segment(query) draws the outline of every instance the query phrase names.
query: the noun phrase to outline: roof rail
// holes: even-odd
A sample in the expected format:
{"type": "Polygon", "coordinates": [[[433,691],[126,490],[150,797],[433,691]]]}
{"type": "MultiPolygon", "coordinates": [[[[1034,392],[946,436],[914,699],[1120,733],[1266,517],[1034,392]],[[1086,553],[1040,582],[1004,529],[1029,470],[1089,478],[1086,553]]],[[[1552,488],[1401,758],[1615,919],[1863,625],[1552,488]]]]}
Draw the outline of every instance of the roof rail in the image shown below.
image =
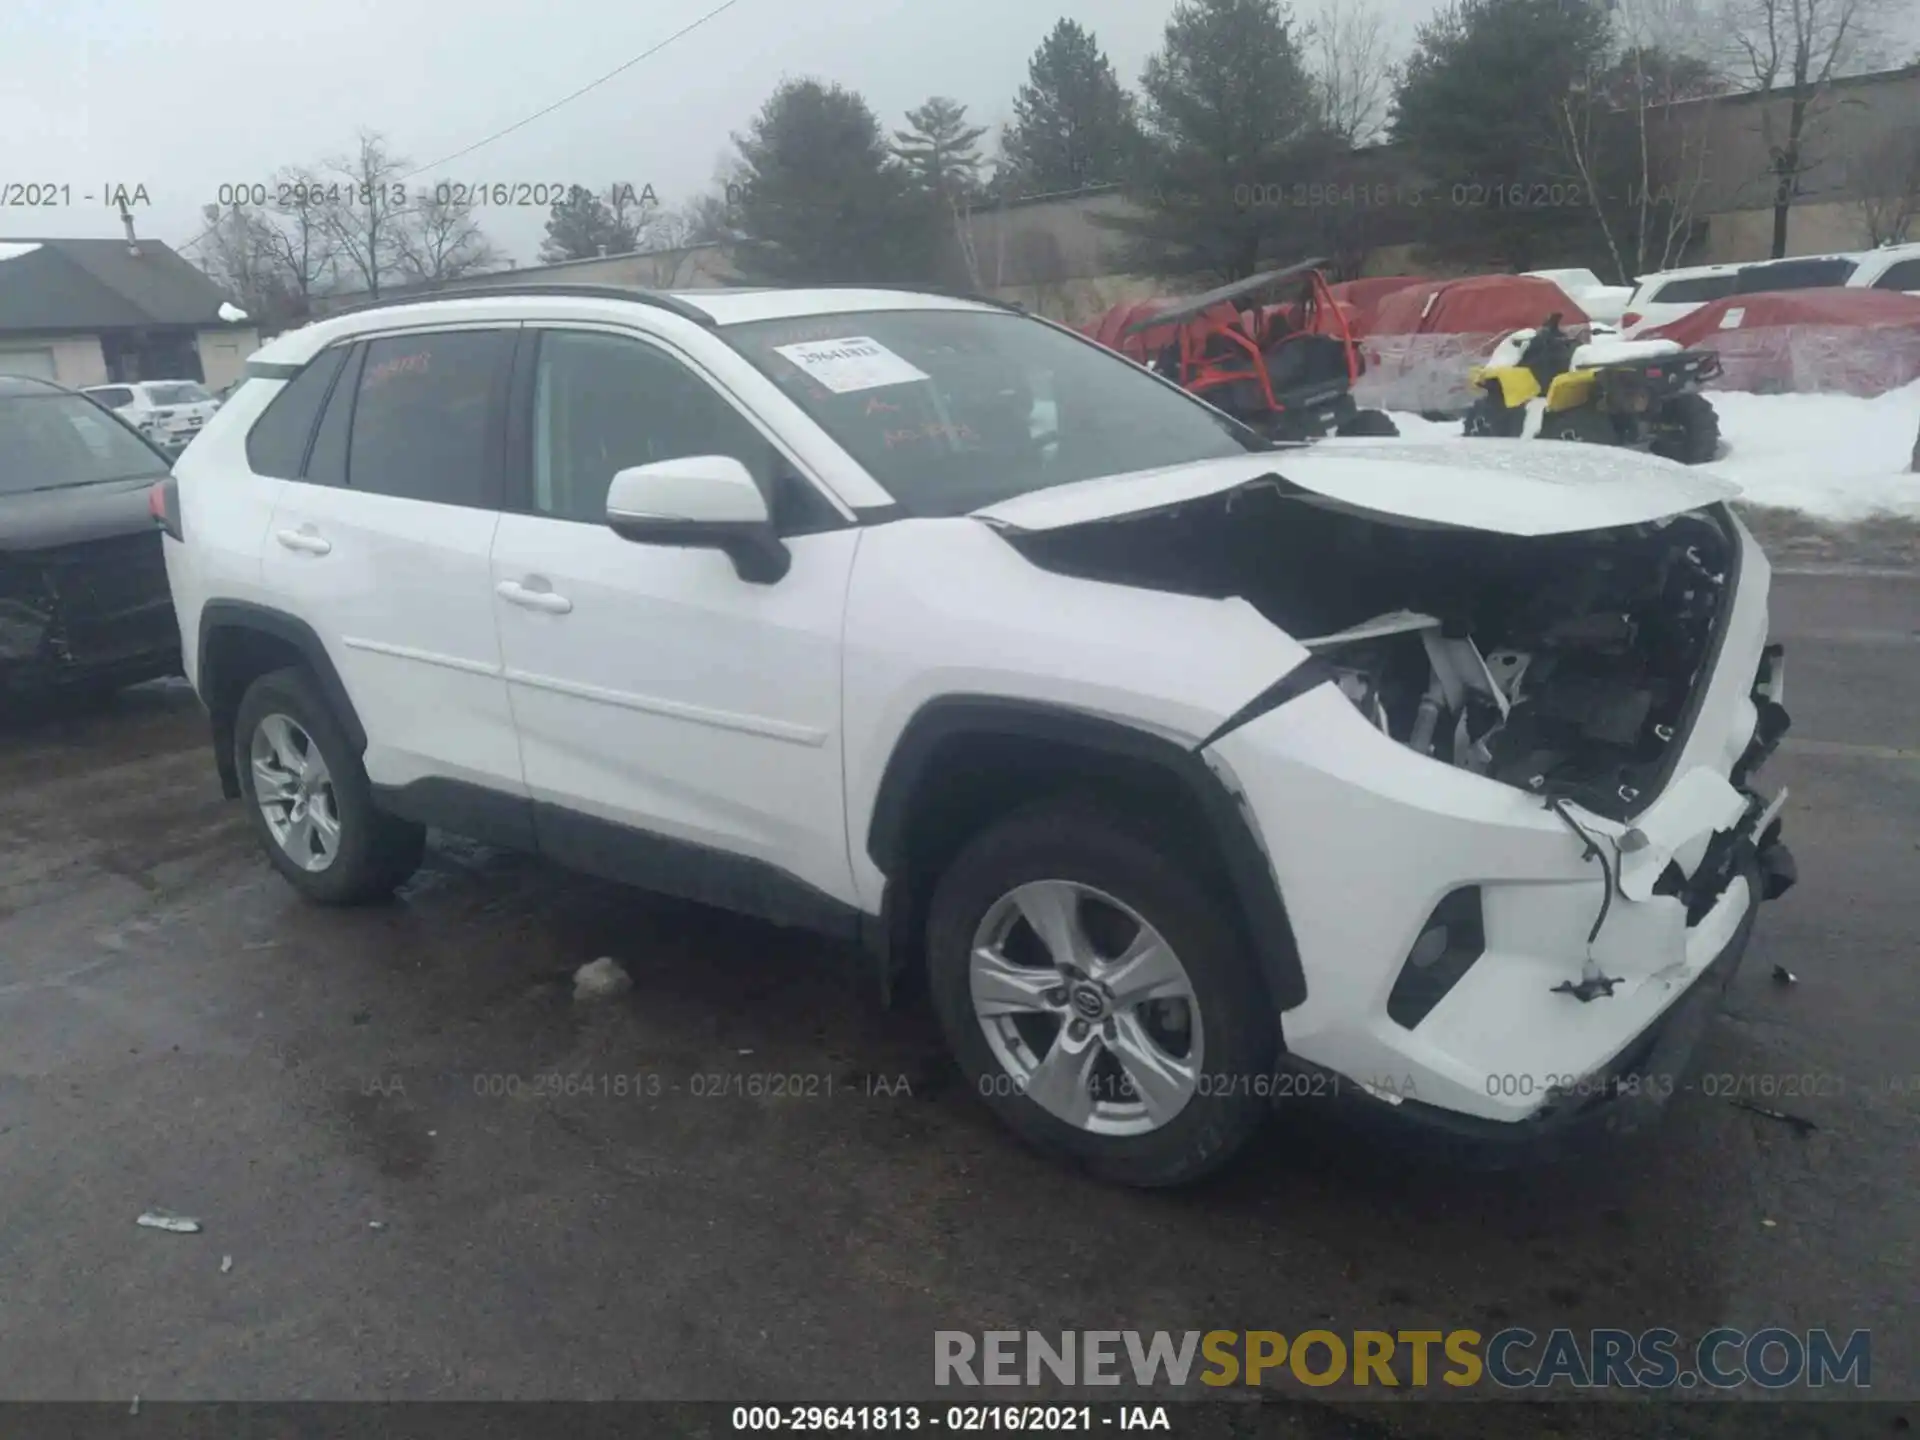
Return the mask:
{"type": "Polygon", "coordinates": [[[636,287],[582,283],[525,282],[469,285],[392,295],[337,310],[322,318],[329,319],[409,304],[446,300],[461,300],[516,296],[549,295],[626,301],[653,306],[710,328],[716,323],[712,316],[675,296],[663,292],[636,287]]]}
{"type": "Polygon", "coordinates": [[[964,300],[1022,314],[1028,313],[1021,302],[1005,300],[986,294],[934,285],[905,282],[876,282],[844,281],[801,286],[795,288],[818,289],[862,289],[936,295],[944,298],[964,300]]]}

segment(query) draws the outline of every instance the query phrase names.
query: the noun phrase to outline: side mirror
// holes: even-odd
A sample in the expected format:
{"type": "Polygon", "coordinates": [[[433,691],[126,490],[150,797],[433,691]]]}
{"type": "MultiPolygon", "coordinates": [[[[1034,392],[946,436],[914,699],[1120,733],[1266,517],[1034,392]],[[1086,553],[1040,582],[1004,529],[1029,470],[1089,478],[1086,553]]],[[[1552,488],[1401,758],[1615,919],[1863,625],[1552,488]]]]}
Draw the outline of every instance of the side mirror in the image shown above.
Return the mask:
{"type": "Polygon", "coordinates": [[[636,543],[718,549],[728,555],[741,579],[766,585],[780,580],[790,568],[791,556],[774,529],[765,496],[743,463],[730,456],[702,455],[625,468],[614,474],[607,496],[607,523],[621,537],[636,543]]]}

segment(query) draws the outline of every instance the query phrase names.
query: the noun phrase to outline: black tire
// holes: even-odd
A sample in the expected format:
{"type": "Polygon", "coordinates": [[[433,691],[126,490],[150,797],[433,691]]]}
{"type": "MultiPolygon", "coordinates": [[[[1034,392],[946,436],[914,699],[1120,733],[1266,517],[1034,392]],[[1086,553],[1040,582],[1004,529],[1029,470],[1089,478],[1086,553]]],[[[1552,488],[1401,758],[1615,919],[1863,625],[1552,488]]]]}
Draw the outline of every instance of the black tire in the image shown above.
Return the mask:
{"type": "Polygon", "coordinates": [[[1384,411],[1364,409],[1355,412],[1336,427],[1336,435],[1347,437],[1398,437],[1400,433],[1397,426],[1384,411]]]}
{"type": "Polygon", "coordinates": [[[305,670],[292,666],[260,676],[246,690],[237,709],[234,730],[235,758],[243,801],[271,864],[305,897],[326,905],[356,905],[384,899],[417,870],[424,856],[425,828],[377,810],[364,767],[345,739],[338,722],[305,670]],[[295,721],[319,751],[331,777],[333,801],[339,824],[339,845],[332,862],[319,871],[305,869],[292,858],[271,831],[257,799],[251,753],[253,737],[262,720],[277,713],[295,721]]]}
{"type": "Polygon", "coordinates": [[[1662,421],[1665,427],[1650,446],[1652,453],[1690,465],[1709,463],[1717,459],[1720,440],[1717,413],[1706,396],[1696,393],[1678,395],[1663,408],[1662,421]]]}
{"type": "Polygon", "coordinates": [[[974,837],[940,877],[929,907],[926,948],[931,997],[949,1046],[974,1089],[1017,1135],[1051,1157],[1066,1159],[1103,1179],[1139,1188],[1191,1184],[1229,1163],[1257,1133],[1268,1107],[1258,1078],[1272,1073],[1279,1029],[1266,992],[1219,896],[1176,858],[1180,847],[1128,813],[1091,800],[1061,799],[1018,810],[974,837]],[[1180,1110],[1156,1129],[1125,1136],[1092,1133],[1051,1113],[1017,1087],[986,1039],[971,996],[970,962],[976,930],[996,902],[1017,886],[1044,879],[1075,881],[1119,899],[1160,932],[1187,973],[1204,1037],[1200,1082],[1180,1110]]]}
{"type": "Polygon", "coordinates": [[[1506,408],[1483,396],[1470,404],[1463,421],[1463,435],[1515,439],[1523,433],[1525,417],[1523,410],[1506,408]]]}

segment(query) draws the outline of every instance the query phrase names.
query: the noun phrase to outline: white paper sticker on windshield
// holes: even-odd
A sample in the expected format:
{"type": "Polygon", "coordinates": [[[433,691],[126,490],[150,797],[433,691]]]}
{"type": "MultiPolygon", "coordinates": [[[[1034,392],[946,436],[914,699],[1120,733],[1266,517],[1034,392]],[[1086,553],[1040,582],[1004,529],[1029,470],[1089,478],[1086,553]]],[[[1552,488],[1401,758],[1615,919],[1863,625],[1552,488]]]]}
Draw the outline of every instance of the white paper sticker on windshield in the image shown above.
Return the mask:
{"type": "Polygon", "coordinates": [[[831,391],[841,394],[929,379],[928,375],[870,337],[852,336],[773,347],[780,354],[831,391]]]}
{"type": "Polygon", "coordinates": [[[1744,318],[1744,308],[1731,308],[1724,312],[1718,328],[1725,329],[1737,328],[1741,325],[1744,318]]]}

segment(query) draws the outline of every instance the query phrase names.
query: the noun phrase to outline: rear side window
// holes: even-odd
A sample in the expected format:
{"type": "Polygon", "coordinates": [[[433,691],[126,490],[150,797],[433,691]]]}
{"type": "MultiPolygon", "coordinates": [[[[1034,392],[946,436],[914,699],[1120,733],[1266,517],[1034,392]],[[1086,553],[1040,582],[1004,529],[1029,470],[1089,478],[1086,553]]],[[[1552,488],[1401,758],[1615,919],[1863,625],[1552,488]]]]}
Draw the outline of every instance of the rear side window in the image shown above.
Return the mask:
{"type": "Polygon", "coordinates": [[[327,392],[346,355],[346,347],[336,347],[323,352],[294,377],[269,404],[248,433],[246,448],[249,466],[256,475],[297,480],[327,392]]]}
{"type": "Polygon", "coordinates": [[[498,509],[501,402],[514,339],[512,331],[478,330],[389,337],[368,344],[358,380],[348,452],[347,483],[351,488],[429,502],[498,509]]]}
{"type": "Polygon", "coordinates": [[[1735,293],[1745,294],[1800,289],[1844,286],[1857,267],[1857,262],[1845,259],[1785,260],[1772,264],[1747,267],[1738,272],[1735,293]]]}
{"type": "Polygon", "coordinates": [[[1894,263],[1875,284],[1874,288],[1900,291],[1920,290],[1920,258],[1894,263]]]}
{"type": "Polygon", "coordinates": [[[1706,303],[1733,293],[1736,274],[1727,273],[1718,275],[1694,277],[1673,281],[1662,287],[1651,297],[1652,303],[1706,303]]]}

